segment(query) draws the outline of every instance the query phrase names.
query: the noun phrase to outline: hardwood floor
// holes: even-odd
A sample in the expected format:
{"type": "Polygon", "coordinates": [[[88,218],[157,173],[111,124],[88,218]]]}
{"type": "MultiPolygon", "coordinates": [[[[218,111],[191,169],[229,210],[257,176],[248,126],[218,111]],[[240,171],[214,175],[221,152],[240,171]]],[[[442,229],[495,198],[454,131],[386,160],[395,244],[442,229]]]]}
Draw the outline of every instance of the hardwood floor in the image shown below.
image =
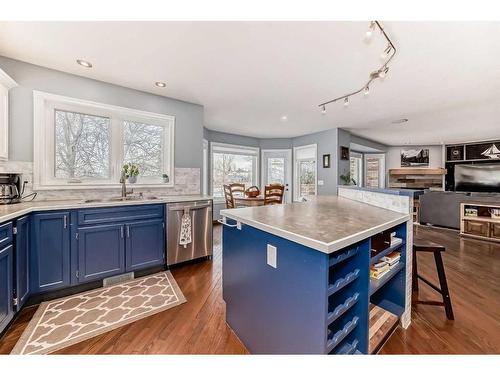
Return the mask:
{"type": "MultiPolygon", "coordinates": [[[[423,305],[414,306],[412,312],[412,323],[407,330],[398,328],[381,350],[381,354],[473,354],[500,353],[500,244],[478,240],[462,238],[454,231],[418,226],[415,233],[421,237],[446,246],[443,258],[455,317],[454,321],[447,321],[443,307],[423,305]]],[[[418,253],[418,272],[431,281],[437,283],[433,254],[418,253]]],[[[439,295],[421,282],[419,295],[420,299],[438,299],[439,295]]]]}
{"type": "MultiPolygon", "coordinates": [[[[414,308],[411,325],[406,331],[398,327],[381,351],[382,354],[411,353],[421,354],[482,353],[500,353],[500,245],[472,239],[460,239],[458,232],[419,227],[415,231],[423,237],[445,245],[444,261],[456,320],[452,322],[446,319],[444,309],[440,307],[419,305],[414,308]]],[[[222,298],[221,271],[220,226],[216,226],[214,236],[215,249],[213,262],[205,262],[193,264],[171,270],[188,301],[184,304],[61,350],[61,354],[246,354],[247,350],[225,323],[225,310],[222,298]]],[[[0,342],[0,353],[9,354],[37,307],[24,309],[0,342]]],[[[433,259],[419,253],[419,272],[435,282],[433,259]]],[[[422,285],[420,289],[420,298],[431,298],[435,295],[422,285]]]]}

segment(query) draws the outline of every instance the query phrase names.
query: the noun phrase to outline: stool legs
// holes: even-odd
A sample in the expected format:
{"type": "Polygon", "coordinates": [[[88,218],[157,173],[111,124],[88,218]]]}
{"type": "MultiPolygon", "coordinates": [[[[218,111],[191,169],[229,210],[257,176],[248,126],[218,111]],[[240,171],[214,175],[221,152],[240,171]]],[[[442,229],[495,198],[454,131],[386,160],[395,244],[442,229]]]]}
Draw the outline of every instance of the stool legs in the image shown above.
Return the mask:
{"type": "Polygon", "coordinates": [[[445,271],[442,259],[440,252],[435,252],[434,255],[437,271],[438,277],[439,279],[441,292],[446,313],[446,315],[449,320],[454,320],[454,315],[451,302],[445,271]]]}

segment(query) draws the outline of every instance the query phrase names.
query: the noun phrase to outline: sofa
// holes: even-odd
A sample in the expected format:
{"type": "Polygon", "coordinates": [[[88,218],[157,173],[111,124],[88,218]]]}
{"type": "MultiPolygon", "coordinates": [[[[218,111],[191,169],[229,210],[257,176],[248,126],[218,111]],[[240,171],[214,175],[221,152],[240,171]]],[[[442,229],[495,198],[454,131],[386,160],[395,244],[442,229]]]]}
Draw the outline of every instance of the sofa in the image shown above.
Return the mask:
{"type": "Polygon", "coordinates": [[[419,197],[420,203],[420,224],[428,224],[455,229],[460,229],[460,203],[465,202],[483,202],[496,203],[500,204],[500,194],[494,193],[476,193],[445,191],[427,191],[419,197]]]}

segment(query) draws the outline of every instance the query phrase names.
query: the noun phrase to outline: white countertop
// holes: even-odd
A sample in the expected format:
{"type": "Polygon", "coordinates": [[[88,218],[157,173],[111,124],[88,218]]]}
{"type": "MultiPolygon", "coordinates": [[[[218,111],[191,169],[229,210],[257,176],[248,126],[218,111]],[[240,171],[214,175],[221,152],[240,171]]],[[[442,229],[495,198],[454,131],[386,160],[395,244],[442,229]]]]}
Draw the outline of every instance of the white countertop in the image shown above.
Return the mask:
{"type": "Polygon", "coordinates": [[[206,200],[212,200],[213,196],[203,195],[182,195],[180,196],[164,196],[153,199],[146,198],[123,201],[113,201],[107,200],[87,202],[82,200],[54,200],[23,202],[14,204],[0,205],[0,223],[8,221],[36,211],[47,211],[65,209],[79,209],[86,208],[109,207],[134,205],[155,204],[160,204],[182,202],[206,200]]]}
{"type": "Polygon", "coordinates": [[[410,220],[410,215],[396,212],[347,199],[336,196],[319,196],[308,202],[266,206],[239,208],[222,210],[221,215],[248,225],[325,253],[331,253],[341,249],[401,223],[410,220]]]}

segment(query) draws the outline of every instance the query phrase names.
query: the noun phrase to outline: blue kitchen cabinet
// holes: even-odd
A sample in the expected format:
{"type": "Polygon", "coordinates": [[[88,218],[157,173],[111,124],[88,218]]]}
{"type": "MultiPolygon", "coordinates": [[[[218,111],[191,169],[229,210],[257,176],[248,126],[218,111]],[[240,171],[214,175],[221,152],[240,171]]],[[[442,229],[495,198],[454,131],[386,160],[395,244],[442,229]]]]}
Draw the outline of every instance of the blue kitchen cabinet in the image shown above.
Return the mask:
{"type": "Polygon", "coordinates": [[[78,228],[78,281],[81,283],[97,280],[125,272],[125,254],[124,225],[120,224],[106,224],[78,228]]]}
{"type": "Polygon", "coordinates": [[[145,220],[132,223],[126,225],[126,271],[132,271],[149,267],[163,264],[165,251],[164,242],[164,226],[162,218],[153,220],[145,220]]]}
{"type": "Polygon", "coordinates": [[[30,255],[31,293],[37,293],[55,290],[70,286],[70,240],[69,219],[70,215],[69,211],[58,211],[47,213],[38,213],[33,215],[32,227],[33,238],[30,255]]]}
{"type": "Polygon", "coordinates": [[[14,312],[12,304],[13,300],[13,250],[12,243],[8,245],[0,248],[0,333],[7,326],[14,316],[14,312]]]}
{"type": "Polygon", "coordinates": [[[26,216],[16,220],[15,249],[14,259],[15,265],[15,283],[16,311],[18,311],[22,308],[29,296],[30,290],[29,263],[30,241],[31,237],[30,230],[30,216],[26,216]]]}

